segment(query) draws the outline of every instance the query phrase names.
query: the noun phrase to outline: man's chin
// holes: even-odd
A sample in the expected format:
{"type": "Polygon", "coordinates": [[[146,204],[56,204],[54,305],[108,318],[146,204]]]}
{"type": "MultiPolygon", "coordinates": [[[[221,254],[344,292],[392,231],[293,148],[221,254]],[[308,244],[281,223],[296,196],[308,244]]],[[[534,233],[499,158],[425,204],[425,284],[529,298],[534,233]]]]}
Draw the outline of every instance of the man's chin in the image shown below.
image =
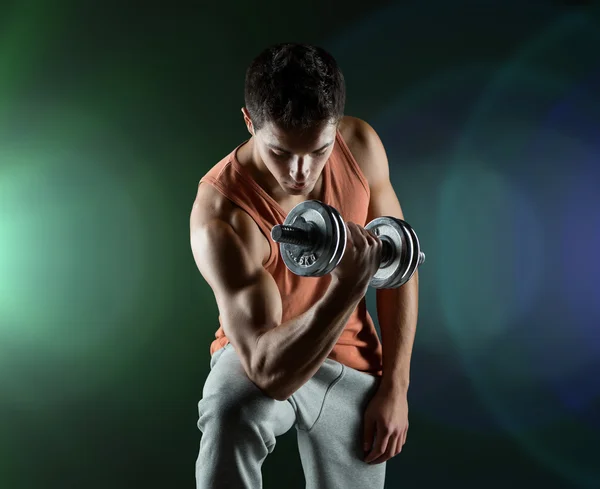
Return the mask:
{"type": "Polygon", "coordinates": [[[308,185],[300,187],[293,186],[289,185],[285,185],[284,188],[288,194],[293,195],[304,195],[310,193],[311,189],[312,188],[308,185]]]}

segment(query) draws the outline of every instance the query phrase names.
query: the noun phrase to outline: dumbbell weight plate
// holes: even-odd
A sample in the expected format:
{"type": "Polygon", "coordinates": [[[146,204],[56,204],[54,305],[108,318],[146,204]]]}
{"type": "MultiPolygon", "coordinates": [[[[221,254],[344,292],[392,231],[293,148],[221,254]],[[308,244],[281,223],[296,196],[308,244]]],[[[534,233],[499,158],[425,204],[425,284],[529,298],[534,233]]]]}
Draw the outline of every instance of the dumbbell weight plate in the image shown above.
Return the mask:
{"type": "Polygon", "coordinates": [[[320,238],[313,248],[309,250],[297,245],[285,243],[280,243],[280,253],[288,269],[298,276],[321,276],[331,272],[340,261],[345,249],[346,239],[346,229],[339,213],[332,208],[316,200],[309,200],[299,204],[291,210],[285,220],[283,224],[306,229],[312,227],[320,238]]]}
{"type": "Polygon", "coordinates": [[[391,242],[395,251],[393,259],[385,266],[381,266],[372,278],[369,285],[376,288],[388,288],[399,287],[406,272],[406,268],[408,264],[412,263],[415,252],[412,240],[405,230],[401,220],[388,217],[378,217],[364,227],[379,236],[385,237],[391,242]]]}
{"type": "Polygon", "coordinates": [[[335,231],[336,238],[332,241],[335,245],[335,249],[331,254],[331,258],[320,275],[325,275],[330,273],[337,267],[341,260],[345,251],[347,239],[347,231],[345,222],[339,212],[331,206],[322,203],[320,204],[327,207],[334,221],[336,232],[335,231]]]}
{"type": "Polygon", "coordinates": [[[411,243],[413,251],[411,259],[406,268],[404,273],[394,285],[394,287],[400,287],[410,280],[418,268],[421,252],[419,240],[417,235],[413,228],[405,221],[399,220],[406,236],[411,243]]]}

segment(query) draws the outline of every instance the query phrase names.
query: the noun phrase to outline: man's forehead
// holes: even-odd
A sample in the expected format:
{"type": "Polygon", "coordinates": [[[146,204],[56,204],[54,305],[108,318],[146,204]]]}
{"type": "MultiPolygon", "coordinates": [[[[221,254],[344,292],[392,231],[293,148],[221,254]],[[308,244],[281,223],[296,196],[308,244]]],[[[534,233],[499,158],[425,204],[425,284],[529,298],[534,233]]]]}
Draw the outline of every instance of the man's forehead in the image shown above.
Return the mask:
{"type": "Polygon", "coordinates": [[[271,126],[266,128],[264,140],[268,146],[283,150],[289,150],[288,146],[309,146],[314,150],[318,150],[330,145],[333,142],[335,134],[335,126],[323,126],[319,128],[307,130],[302,132],[286,131],[271,126]]]}
{"type": "Polygon", "coordinates": [[[335,129],[337,126],[328,121],[320,121],[302,129],[298,128],[287,128],[272,121],[266,121],[263,127],[268,130],[269,133],[281,138],[288,136],[296,136],[311,135],[316,136],[323,133],[327,133],[335,129]]]}

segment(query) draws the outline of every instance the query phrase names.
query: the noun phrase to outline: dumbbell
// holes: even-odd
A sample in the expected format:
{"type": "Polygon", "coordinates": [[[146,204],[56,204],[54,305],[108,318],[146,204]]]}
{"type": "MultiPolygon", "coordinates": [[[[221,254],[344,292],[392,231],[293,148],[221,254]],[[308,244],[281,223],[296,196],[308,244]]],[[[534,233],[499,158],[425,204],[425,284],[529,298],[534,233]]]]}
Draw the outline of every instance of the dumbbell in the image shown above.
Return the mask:
{"type": "MultiPolygon", "coordinates": [[[[346,226],[339,212],[334,208],[317,200],[307,200],[297,205],[290,211],[283,224],[274,226],[271,231],[271,238],[280,245],[280,251],[284,262],[288,269],[298,276],[317,277],[328,274],[339,264],[345,251],[347,232],[346,226]]],[[[421,251],[418,237],[410,225],[401,219],[387,216],[376,218],[364,227],[371,231],[382,241],[382,255],[379,269],[370,281],[370,286],[377,288],[397,288],[409,281],[419,266],[425,261],[425,254],[421,251]]]]}

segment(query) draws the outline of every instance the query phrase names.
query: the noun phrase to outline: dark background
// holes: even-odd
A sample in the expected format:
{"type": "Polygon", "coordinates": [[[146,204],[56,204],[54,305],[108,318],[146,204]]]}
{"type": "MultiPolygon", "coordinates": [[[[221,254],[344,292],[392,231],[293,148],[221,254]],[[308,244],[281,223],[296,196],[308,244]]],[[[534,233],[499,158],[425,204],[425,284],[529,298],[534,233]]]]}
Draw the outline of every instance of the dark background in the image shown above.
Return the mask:
{"type": "MultiPolygon", "coordinates": [[[[194,488],[194,467],[200,436],[195,423],[218,314],[211,291],[195,267],[189,244],[189,214],[200,176],[248,136],[241,114],[245,68],[264,47],[280,41],[302,41],[320,45],[334,54],[346,77],[348,95],[346,113],[366,120],[377,130],[387,150],[392,179],[407,219],[417,230],[428,259],[421,269],[420,319],[413,357],[408,441],[402,453],[388,462],[386,488],[418,489],[483,488],[600,488],[600,169],[600,19],[595,2],[519,1],[291,2],[144,3],[41,1],[1,3],[0,11],[0,488],[194,488]]],[[[263,468],[265,487],[302,488],[304,483],[293,430],[281,438],[263,468]]],[[[374,293],[367,296],[374,317],[374,293]]]]}

